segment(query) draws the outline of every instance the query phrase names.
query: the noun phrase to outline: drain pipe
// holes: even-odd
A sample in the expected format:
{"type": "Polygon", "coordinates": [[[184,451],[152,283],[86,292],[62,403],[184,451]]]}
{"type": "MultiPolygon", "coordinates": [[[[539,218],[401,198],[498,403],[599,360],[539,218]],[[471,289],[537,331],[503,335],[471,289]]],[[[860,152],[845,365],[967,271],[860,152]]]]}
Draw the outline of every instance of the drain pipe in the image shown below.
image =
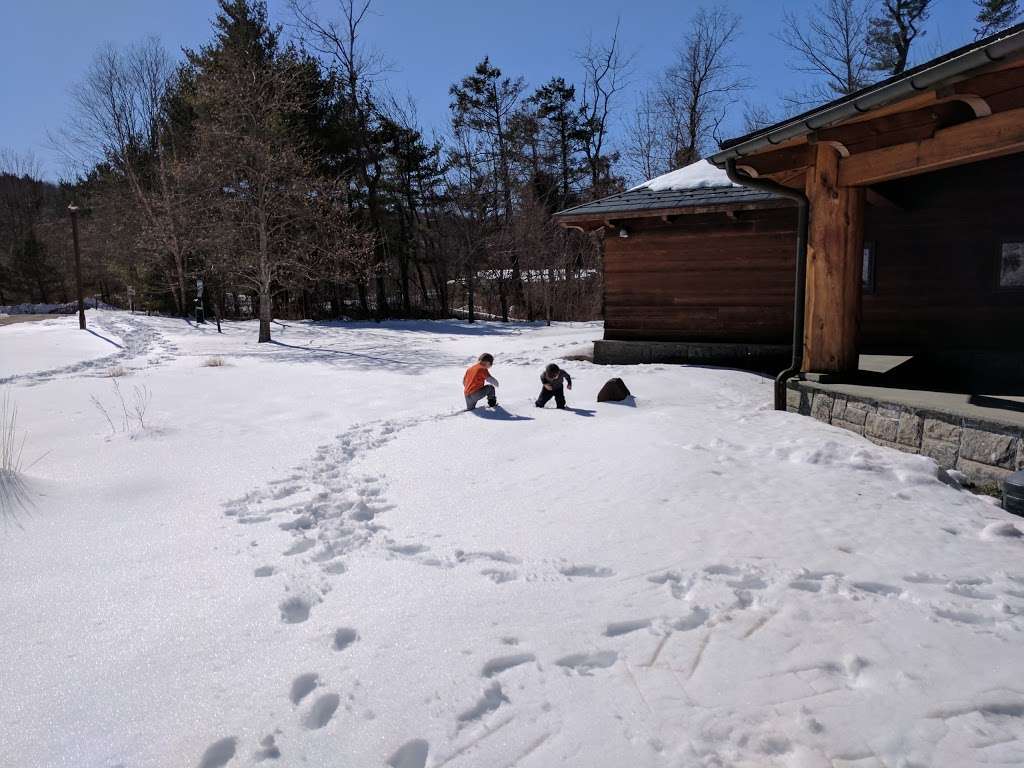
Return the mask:
{"type": "Polygon", "coordinates": [[[803,359],[803,344],[805,313],[805,285],[807,252],[809,201],[803,193],[770,180],[750,177],[738,172],[735,158],[729,158],[726,162],[726,172],[729,179],[739,185],[789,198],[796,202],[798,216],[797,227],[792,358],[790,367],[779,373],[775,380],[774,393],[774,410],[786,411],[787,407],[786,382],[800,371],[803,359]]]}

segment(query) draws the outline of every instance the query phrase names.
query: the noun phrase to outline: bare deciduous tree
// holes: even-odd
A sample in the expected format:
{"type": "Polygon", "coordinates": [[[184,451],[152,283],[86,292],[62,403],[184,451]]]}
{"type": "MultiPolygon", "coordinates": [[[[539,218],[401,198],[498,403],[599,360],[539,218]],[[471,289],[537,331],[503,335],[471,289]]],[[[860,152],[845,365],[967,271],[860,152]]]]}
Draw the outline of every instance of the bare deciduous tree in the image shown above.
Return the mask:
{"type": "Polygon", "coordinates": [[[683,166],[700,159],[715,137],[728,108],[748,84],[739,74],[739,68],[732,56],[731,47],[739,35],[740,17],[722,5],[709,9],[700,7],[692,19],[690,29],[676,53],[676,61],[666,70],[659,88],[661,105],[667,129],[667,141],[673,168],[683,166]]]}
{"type": "Polygon", "coordinates": [[[584,74],[581,92],[583,124],[585,128],[585,138],[583,148],[590,176],[591,195],[596,198],[611,192],[611,170],[618,156],[608,151],[607,146],[612,119],[620,93],[628,86],[632,56],[623,52],[619,35],[619,20],[609,41],[603,43],[595,42],[591,36],[585,46],[577,55],[584,74]]]}
{"type": "Polygon", "coordinates": [[[102,164],[124,179],[143,215],[146,236],[139,243],[158,260],[166,259],[175,285],[174,293],[180,312],[185,312],[188,261],[194,250],[196,237],[190,191],[184,188],[183,164],[173,131],[166,123],[164,112],[165,100],[174,83],[176,72],[174,63],[157,38],[150,38],[123,50],[106,45],[95,57],[83,80],[72,91],[73,112],[68,127],[55,139],[64,153],[83,170],[102,164]]]}
{"type": "Polygon", "coordinates": [[[624,159],[632,181],[644,181],[655,177],[671,170],[671,154],[666,141],[668,130],[665,122],[660,95],[656,92],[646,91],[641,96],[630,120],[625,127],[624,159]]]}
{"type": "Polygon", "coordinates": [[[206,71],[198,81],[196,107],[201,116],[197,130],[195,164],[207,181],[208,211],[216,210],[221,226],[234,227],[233,275],[256,292],[259,300],[259,342],[271,341],[272,300],[275,293],[292,283],[307,267],[308,246],[301,235],[311,218],[314,165],[295,136],[288,129],[287,116],[303,111],[301,68],[274,61],[267,63],[254,58],[233,57],[206,71]]]}
{"type": "Polygon", "coordinates": [[[787,9],[783,15],[783,26],[777,38],[796,55],[789,65],[794,71],[810,74],[825,81],[817,84],[799,100],[805,102],[817,102],[852,93],[864,87],[869,81],[870,62],[867,47],[870,8],[866,0],[823,0],[799,13],[787,9]]]}

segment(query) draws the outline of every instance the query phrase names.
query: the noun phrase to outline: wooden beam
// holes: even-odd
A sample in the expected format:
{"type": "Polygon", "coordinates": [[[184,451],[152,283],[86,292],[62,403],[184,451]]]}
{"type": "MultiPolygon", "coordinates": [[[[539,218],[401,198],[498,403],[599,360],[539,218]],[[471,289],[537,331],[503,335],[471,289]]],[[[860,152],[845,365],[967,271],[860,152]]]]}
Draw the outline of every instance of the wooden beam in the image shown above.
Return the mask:
{"type": "Polygon", "coordinates": [[[800,144],[789,144],[742,157],[737,160],[737,167],[742,167],[753,170],[755,177],[765,176],[807,165],[811,150],[804,136],[800,144]]]}
{"type": "Polygon", "coordinates": [[[849,155],[893,145],[930,138],[939,130],[974,119],[976,114],[973,108],[958,98],[920,109],[879,117],[873,120],[846,124],[817,131],[813,137],[817,142],[836,141],[843,145],[849,155]]]}
{"type": "Polygon", "coordinates": [[[981,118],[937,131],[933,138],[910,142],[868,151],[843,159],[840,165],[838,182],[840,186],[864,186],[1024,151],[1024,107],[981,118]]]}
{"type": "Polygon", "coordinates": [[[806,186],[805,179],[808,169],[805,165],[801,167],[777,173],[767,177],[782,185],[797,189],[803,190],[806,186]]]}
{"type": "Polygon", "coordinates": [[[861,309],[861,274],[865,193],[863,189],[844,187],[839,184],[840,157],[835,148],[819,143],[815,148],[814,162],[806,176],[806,193],[810,204],[808,238],[803,372],[843,374],[856,371],[858,366],[857,340],[861,309]]]}

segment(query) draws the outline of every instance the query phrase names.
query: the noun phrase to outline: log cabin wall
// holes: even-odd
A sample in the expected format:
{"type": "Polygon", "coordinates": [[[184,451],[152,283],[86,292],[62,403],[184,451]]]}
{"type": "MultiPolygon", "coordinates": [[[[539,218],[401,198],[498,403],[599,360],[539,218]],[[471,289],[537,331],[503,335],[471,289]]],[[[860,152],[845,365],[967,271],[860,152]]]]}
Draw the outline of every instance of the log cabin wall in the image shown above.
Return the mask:
{"type": "Polygon", "coordinates": [[[795,212],[789,208],[737,212],[734,219],[722,213],[677,216],[670,224],[657,218],[635,219],[627,223],[629,238],[617,237],[617,231],[608,230],[604,242],[605,338],[611,340],[684,341],[786,343],[791,339],[795,244],[795,212]]]}
{"type": "Polygon", "coordinates": [[[874,289],[864,293],[860,351],[910,352],[931,347],[1006,349],[1024,350],[1024,290],[999,289],[1001,245],[1003,238],[1024,240],[1024,155],[1019,154],[878,185],[877,191],[903,209],[868,206],[865,225],[865,243],[874,247],[874,289]]]}

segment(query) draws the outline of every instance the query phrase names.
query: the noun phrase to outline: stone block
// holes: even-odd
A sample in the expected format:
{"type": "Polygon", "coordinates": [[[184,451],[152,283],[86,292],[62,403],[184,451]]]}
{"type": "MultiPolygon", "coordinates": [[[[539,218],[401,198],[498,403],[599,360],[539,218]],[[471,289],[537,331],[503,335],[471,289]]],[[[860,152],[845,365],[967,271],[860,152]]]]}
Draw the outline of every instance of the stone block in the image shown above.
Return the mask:
{"type": "Polygon", "coordinates": [[[923,455],[932,458],[944,469],[952,469],[956,467],[958,448],[956,443],[943,440],[936,440],[929,438],[926,434],[922,441],[920,452],[923,455]]]}
{"type": "Polygon", "coordinates": [[[897,442],[902,445],[916,448],[920,446],[923,433],[923,418],[911,412],[902,412],[899,417],[898,425],[897,442]]]}
{"type": "Polygon", "coordinates": [[[880,403],[876,409],[879,415],[888,418],[896,419],[898,420],[903,411],[899,406],[896,406],[880,403]]]}
{"type": "Polygon", "coordinates": [[[834,423],[838,420],[845,420],[845,412],[848,402],[845,397],[837,396],[834,401],[831,416],[832,423],[834,423]]]}
{"type": "Polygon", "coordinates": [[[865,403],[857,401],[848,401],[846,405],[843,417],[844,421],[861,426],[861,432],[863,432],[863,427],[866,421],[867,416],[873,409],[865,403]]]}
{"type": "Polygon", "coordinates": [[[790,412],[799,412],[803,392],[796,390],[787,388],[786,397],[787,395],[787,410],[790,412]]]}
{"type": "Polygon", "coordinates": [[[878,411],[868,412],[866,420],[864,434],[870,438],[875,438],[879,440],[894,444],[897,440],[899,423],[898,419],[888,415],[884,415],[878,411]]]}
{"type": "Polygon", "coordinates": [[[960,425],[933,418],[926,418],[924,421],[924,437],[934,440],[959,443],[962,431],[960,425]]]}
{"type": "Polygon", "coordinates": [[[961,438],[959,456],[963,459],[1011,470],[1015,469],[1020,439],[1013,435],[1004,434],[973,428],[964,428],[961,438]]]}
{"type": "Polygon", "coordinates": [[[815,393],[811,406],[811,416],[816,419],[827,423],[831,423],[831,412],[834,402],[834,396],[823,393],[815,393]]]}
{"type": "Polygon", "coordinates": [[[839,420],[833,419],[832,425],[855,433],[862,436],[864,432],[864,428],[863,424],[859,424],[843,420],[839,420]]]}
{"type": "Polygon", "coordinates": [[[962,458],[957,461],[956,469],[962,472],[973,482],[979,484],[1000,485],[1005,478],[1011,474],[1010,470],[992,466],[990,465],[962,458]]]}

